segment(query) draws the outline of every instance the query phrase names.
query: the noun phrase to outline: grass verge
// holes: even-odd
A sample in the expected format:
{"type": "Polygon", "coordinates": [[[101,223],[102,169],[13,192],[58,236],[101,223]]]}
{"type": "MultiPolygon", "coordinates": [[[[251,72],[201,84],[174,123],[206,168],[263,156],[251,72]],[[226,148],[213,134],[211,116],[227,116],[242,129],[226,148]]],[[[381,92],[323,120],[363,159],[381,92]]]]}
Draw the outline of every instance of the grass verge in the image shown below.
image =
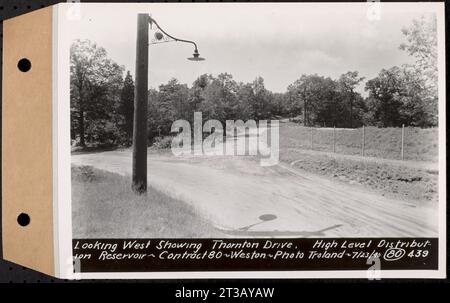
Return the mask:
{"type": "Polygon", "coordinates": [[[357,184],[362,185],[377,191],[382,195],[390,196],[406,200],[415,200],[424,203],[434,203],[438,201],[438,172],[430,170],[392,165],[385,163],[377,163],[366,161],[357,161],[349,159],[338,158],[334,158],[327,155],[304,153],[300,151],[282,150],[280,153],[280,158],[283,162],[290,163],[294,161],[297,168],[338,181],[353,184],[357,184]]]}
{"type": "Polygon", "coordinates": [[[90,166],[72,166],[72,200],[73,238],[184,238],[207,237],[224,237],[210,222],[205,220],[190,206],[182,201],[173,198],[149,186],[147,195],[139,196],[133,193],[130,186],[130,178],[94,168],[90,166]]]}

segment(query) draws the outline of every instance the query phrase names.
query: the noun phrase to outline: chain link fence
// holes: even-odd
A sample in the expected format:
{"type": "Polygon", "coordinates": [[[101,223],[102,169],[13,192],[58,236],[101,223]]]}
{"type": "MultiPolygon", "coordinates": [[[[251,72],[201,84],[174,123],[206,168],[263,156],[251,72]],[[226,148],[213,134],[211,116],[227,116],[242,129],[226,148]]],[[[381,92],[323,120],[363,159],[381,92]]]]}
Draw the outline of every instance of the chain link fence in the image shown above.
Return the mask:
{"type": "Polygon", "coordinates": [[[292,123],[284,123],[280,129],[281,148],[295,148],[351,155],[356,155],[366,157],[373,157],[402,160],[425,161],[436,162],[438,159],[438,128],[425,128],[409,127],[405,126],[401,127],[381,128],[370,126],[364,126],[360,128],[306,127],[296,125],[292,123]]]}

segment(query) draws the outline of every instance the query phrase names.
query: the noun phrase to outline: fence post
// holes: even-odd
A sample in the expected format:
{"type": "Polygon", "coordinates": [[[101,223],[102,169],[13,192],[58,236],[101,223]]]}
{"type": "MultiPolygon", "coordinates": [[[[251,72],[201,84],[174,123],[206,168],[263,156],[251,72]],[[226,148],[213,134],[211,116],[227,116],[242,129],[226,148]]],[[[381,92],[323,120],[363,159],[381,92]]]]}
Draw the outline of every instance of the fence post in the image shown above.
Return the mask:
{"type": "Polygon", "coordinates": [[[334,125],[333,130],[333,153],[337,152],[336,151],[336,128],[334,125]]]}
{"type": "Polygon", "coordinates": [[[365,127],[363,124],[362,129],[362,145],[361,143],[362,151],[361,151],[363,158],[365,155],[365,127]]]}
{"type": "Polygon", "coordinates": [[[311,127],[311,150],[313,150],[313,127],[311,127]]]}
{"type": "Polygon", "coordinates": [[[401,159],[404,160],[404,124],[402,124],[401,142],[401,159]]]}

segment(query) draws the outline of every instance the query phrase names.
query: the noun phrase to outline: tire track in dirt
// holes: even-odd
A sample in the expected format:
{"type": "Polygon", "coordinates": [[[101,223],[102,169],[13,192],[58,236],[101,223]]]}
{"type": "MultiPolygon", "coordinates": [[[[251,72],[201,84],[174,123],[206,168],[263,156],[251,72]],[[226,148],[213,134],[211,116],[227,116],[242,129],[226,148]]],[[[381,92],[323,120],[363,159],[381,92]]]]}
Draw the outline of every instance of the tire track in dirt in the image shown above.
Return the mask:
{"type": "MultiPolygon", "coordinates": [[[[259,167],[258,162],[239,157],[225,159],[219,158],[205,161],[196,157],[196,160],[150,155],[148,159],[149,176],[148,181],[150,185],[193,206],[201,216],[209,220],[218,228],[232,236],[297,237],[420,237],[437,236],[437,209],[421,206],[411,207],[411,203],[386,198],[355,187],[344,185],[296,170],[284,164],[263,168],[259,167]],[[258,224],[245,232],[240,228],[260,222],[259,216],[266,214],[275,215],[276,219],[258,224]],[[226,164],[233,160],[231,168],[226,164]],[[221,166],[216,164],[222,160],[221,166]]],[[[72,162],[78,165],[92,165],[97,168],[125,175],[131,174],[131,153],[127,151],[115,151],[102,153],[73,155],[72,162]]]]}

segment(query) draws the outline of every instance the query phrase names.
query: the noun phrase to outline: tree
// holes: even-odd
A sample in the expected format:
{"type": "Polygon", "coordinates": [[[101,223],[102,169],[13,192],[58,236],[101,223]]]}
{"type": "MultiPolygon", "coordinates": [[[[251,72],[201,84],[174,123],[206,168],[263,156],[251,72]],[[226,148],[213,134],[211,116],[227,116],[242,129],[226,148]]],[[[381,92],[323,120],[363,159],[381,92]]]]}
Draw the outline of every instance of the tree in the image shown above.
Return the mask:
{"type": "Polygon", "coordinates": [[[290,107],[292,112],[299,113],[303,113],[303,125],[305,126],[309,125],[308,107],[309,101],[310,103],[309,97],[311,93],[310,90],[310,84],[313,77],[319,77],[316,75],[303,75],[293,83],[289,85],[287,89],[290,96],[290,100],[291,102],[290,107]]]}
{"type": "Polygon", "coordinates": [[[126,135],[126,145],[131,145],[132,139],[133,129],[134,107],[134,82],[131,75],[130,71],[127,71],[121,92],[120,99],[120,104],[119,111],[123,118],[123,123],[122,121],[121,126],[126,135]]]}
{"type": "Polygon", "coordinates": [[[288,113],[287,105],[288,101],[287,98],[287,94],[281,93],[271,93],[271,100],[270,98],[271,106],[271,115],[275,117],[282,117],[287,115],[288,113]]]}
{"type": "Polygon", "coordinates": [[[161,104],[168,110],[166,114],[174,121],[178,119],[182,119],[189,120],[191,117],[193,112],[190,107],[188,101],[189,92],[188,88],[186,84],[180,84],[177,79],[173,78],[167,83],[159,86],[160,100],[161,104]]]}
{"type": "Polygon", "coordinates": [[[105,49],[88,40],[76,40],[71,46],[70,52],[71,108],[71,114],[74,119],[71,119],[71,124],[72,138],[79,137],[79,143],[81,147],[86,147],[86,136],[91,140],[114,140],[113,134],[116,130],[114,117],[117,107],[119,91],[122,85],[123,68],[107,57],[107,53],[105,49]]]}
{"type": "Polygon", "coordinates": [[[148,139],[150,143],[154,138],[159,136],[168,134],[170,130],[168,129],[163,120],[164,118],[164,114],[160,104],[159,96],[159,92],[155,89],[149,89],[148,94],[148,113],[147,111],[148,119],[148,139]]]}
{"type": "Polygon", "coordinates": [[[409,55],[413,56],[416,60],[415,65],[416,69],[422,72],[423,76],[429,79],[432,84],[436,84],[438,76],[437,65],[437,60],[438,56],[437,51],[437,25],[436,15],[423,16],[418,20],[413,20],[412,24],[408,27],[403,28],[402,31],[408,42],[400,44],[400,49],[407,51],[409,55]]]}
{"type": "Polygon", "coordinates": [[[402,103],[401,114],[404,120],[404,123],[408,125],[423,127],[427,127],[436,126],[438,121],[437,120],[438,115],[437,110],[438,105],[437,104],[438,97],[437,96],[437,90],[435,94],[430,92],[429,87],[426,80],[417,69],[405,64],[401,69],[402,73],[401,76],[403,81],[402,84],[402,90],[404,93],[399,97],[402,103]]]}
{"type": "Polygon", "coordinates": [[[149,90],[148,99],[149,104],[148,117],[149,121],[148,126],[148,135],[150,140],[157,136],[166,135],[170,134],[171,124],[178,119],[192,120],[193,110],[190,106],[189,102],[189,90],[186,84],[180,84],[177,79],[173,78],[166,84],[159,85],[159,91],[153,90],[149,90]]]}
{"type": "Polygon", "coordinates": [[[369,92],[368,103],[369,108],[372,113],[371,121],[376,123],[378,126],[385,127],[401,126],[405,122],[405,118],[402,114],[402,109],[403,105],[402,100],[407,94],[405,90],[405,79],[402,78],[402,69],[398,67],[394,67],[389,69],[383,69],[376,78],[369,80],[366,84],[366,88],[369,92]]]}
{"type": "Polygon", "coordinates": [[[404,50],[411,56],[415,58],[414,64],[382,70],[377,77],[366,83],[366,88],[369,92],[368,105],[374,112],[370,119],[382,126],[399,126],[403,124],[424,127],[435,126],[438,122],[438,98],[437,39],[437,24],[435,15],[429,15],[428,17],[424,16],[418,20],[413,20],[412,25],[405,27],[402,31],[407,41],[400,45],[400,49],[404,50]]]}
{"type": "Polygon", "coordinates": [[[204,94],[206,87],[210,84],[212,80],[212,76],[207,74],[204,74],[200,76],[193,82],[192,87],[189,91],[189,98],[188,102],[189,104],[189,108],[193,111],[200,110],[201,105],[204,100],[204,94]]]}
{"type": "Polygon", "coordinates": [[[408,42],[400,44],[400,49],[407,51],[409,55],[413,56],[416,60],[412,66],[409,66],[409,74],[414,76],[414,83],[421,82],[422,91],[420,100],[416,100],[422,104],[416,106],[423,109],[424,113],[427,117],[427,121],[423,121],[421,125],[437,125],[438,121],[438,70],[437,61],[438,57],[437,48],[437,25],[436,14],[424,16],[418,20],[413,20],[412,25],[405,27],[402,31],[408,42]]]}
{"type": "Polygon", "coordinates": [[[238,115],[235,119],[240,119],[245,121],[251,119],[253,119],[254,115],[254,110],[253,105],[255,96],[254,95],[254,91],[251,83],[240,83],[237,92],[237,96],[236,96],[239,103],[238,115]]]}
{"type": "Polygon", "coordinates": [[[210,83],[205,87],[203,94],[203,100],[200,107],[205,116],[206,119],[216,119],[224,123],[228,119],[235,119],[237,116],[239,108],[239,103],[237,98],[238,84],[233,80],[232,75],[225,73],[217,75],[217,78],[212,78],[210,83]]]}
{"type": "Polygon", "coordinates": [[[272,96],[270,92],[265,88],[264,81],[263,77],[258,77],[252,82],[252,87],[254,98],[252,104],[253,113],[252,114],[252,118],[256,120],[260,120],[267,119],[271,118],[271,104],[272,96]]]}
{"type": "Polygon", "coordinates": [[[338,86],[339,90],[344,98],[348,100],[349,108],[349,127],[352,128],[353,126],[353,118],[354,100],[358,97],[354,90],[364,79],[364,77],[359,77],[358,72],[356,71],[349,71],[348,73],[342,74],[338,80],[338,86]]]}
{"type": "Polygon", "coordinates": [[[336,83],[331,78],[327,78],[315,74],[311,75],[303,75],[292,84],[288,86],[288,98],[291,102],[290,107],[295,113],[302,112],[303,114],[303,124],[306,126],[316,125],[317,123],[322,124],[330,121],[330,115],[332,115],[333,104],[336,88],[336,83]]]}
{"type": "Polygon", "coordinates": [[[401,67],[393,67],[387,70],[383,69],[376,78],[369,80],[366,84],[366,88],[369,92],[368,105],[373,115],[369,119],[380,126],[386,127],[391,126],[400,126],[403,124],[421,127],[428,127],[434,125],[434,117],[427,106],[431,103],[427,99],[427,94],[424,88],[426,84],[423,78],[417,72],[417,70],[408,65],[404,65],[401,67]]]}

